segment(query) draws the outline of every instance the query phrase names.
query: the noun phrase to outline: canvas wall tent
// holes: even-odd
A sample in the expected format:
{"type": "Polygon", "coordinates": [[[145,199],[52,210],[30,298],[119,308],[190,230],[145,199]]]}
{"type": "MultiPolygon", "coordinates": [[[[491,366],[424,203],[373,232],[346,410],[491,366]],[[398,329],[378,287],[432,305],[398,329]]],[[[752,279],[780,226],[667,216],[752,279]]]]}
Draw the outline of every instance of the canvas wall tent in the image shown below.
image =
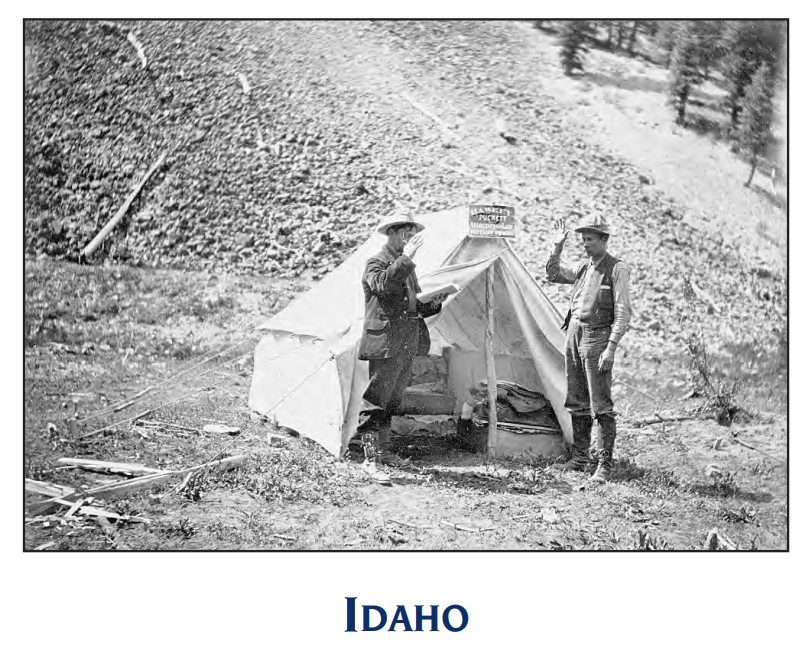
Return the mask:
{"type": "MultiPolygon", "coordinates": [[[[440,314],[427,320],[431,335],[431,353],[449,357],[448,387],[457,397],[457,413],[470,386],[485,377],[484,334],[487,323],[485,308],[485,279],[487,267],[494,266],[495,320],[494,350],[497,378],[515,382],[543,393],[550,401],[566,438],[572,441],[570,418],[563,406],[565,394],[562,317],[505,239],[468,238],[468,209],[465,205],[415,218],[425,226],[424,243],[415,257],[418,277],[423,291],[453,281],[461,290],[447,299],[440,314]]],[[[249,398],[250,408],[320,443],[334,455],[341,455],[356,431],[359,413],[364,403],[362,396],[368,383],[368,362],[356,359],[364,317],[364,303],[361,282],[366,261],[385,244],[385,238],[377,232],[336,269],[260,327],[264,334],[255,352],[254,372],[249,398]]],[[[512,452],[512,444],[500,442],[496,454],[512,452]]]]}

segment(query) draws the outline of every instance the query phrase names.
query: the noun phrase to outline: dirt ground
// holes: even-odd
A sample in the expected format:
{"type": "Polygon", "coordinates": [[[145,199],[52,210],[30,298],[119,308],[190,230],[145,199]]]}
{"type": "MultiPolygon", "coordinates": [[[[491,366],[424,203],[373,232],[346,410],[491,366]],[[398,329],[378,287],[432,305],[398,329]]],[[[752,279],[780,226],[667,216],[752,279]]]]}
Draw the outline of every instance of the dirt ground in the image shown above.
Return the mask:
{"type": "Polygon", "coordinates": [[[560,475],[543,462],[495,460],[463,450],[452,438],[412,438],[418,449],[404,468],[391,470],[393,487],[372,484],[360,469],[358,455],[341,462],[307,439],[288,436],[250,413],[246,405],[255,335],[245,329],[285,304],[302,287],[266,279],[108,266],[90,267],[44,260],[26,263],[26,478],[70,486],[92,486],[118,478],[59,466],[58,457],[84,457],[141,464],[162,469],[183,469],[228,455],[248,455],[241,467],[229,472],[203,471],[178,492],[181,476],[163,486],[99,504],[119,515],[148,519],[149,523],[118,521],[107,528],[80,514],[65,518],[66,507],[25,521],[25,549],[219,550],[224,549],[429,550],[702,549],[709,531],[716,529],[724,549],[787,549],[786,409],[782,409],[782,374],[742,375],[744,401],[762,401],[757,417],[726,428],[711,420],[696,419],[639,426],[634,423],[666,403],[672,411],[691,410],[700,400],[679,401],[680,394],[662,386],[676,364],[652,362],[624,377],[629,384],[661,400],[658,405],[629,388],[617,388],[620,411],[617,476],[607,486],[587,486],[584,475],[560,475]],[[78,413],[80,420],[149,386],[167,389],[143,398],[123,411],[93,418],[73,428],[65,421],[78,413]],[[239,436],[202,433],[203,426],[216,422],[240,428],[239,436]],[[82,439],[80,435],[122,420],[114,429],[82,439]],[[151,409],[141,420],[127,421],[151,409]]]}

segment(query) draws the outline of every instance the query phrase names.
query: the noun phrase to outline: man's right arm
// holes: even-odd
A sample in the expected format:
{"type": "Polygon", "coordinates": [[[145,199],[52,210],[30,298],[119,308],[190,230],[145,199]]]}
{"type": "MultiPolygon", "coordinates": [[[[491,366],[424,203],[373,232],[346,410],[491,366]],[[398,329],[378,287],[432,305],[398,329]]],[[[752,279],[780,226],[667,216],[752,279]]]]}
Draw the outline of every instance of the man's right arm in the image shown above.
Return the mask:
{"type": "Polygon", "coordinates": [[[365,269],[364,280],[369,286],[372,292],[379,297],[390,294],[400,286],[415,266],[414,262],[406,255],[401,255],[393,262],[387,266],[386,262],[377,257],[373,257],[368,261],[365,269]]]}
{"type": "Polygon", "coordinates": [[[573,284],[576,278],[576,272],[568,268],[561,266],[560,259],[563,247],[563,243],[555,245],[553,250],[548,259],[546,265],[547,280],[554,283],[573,284]]]}

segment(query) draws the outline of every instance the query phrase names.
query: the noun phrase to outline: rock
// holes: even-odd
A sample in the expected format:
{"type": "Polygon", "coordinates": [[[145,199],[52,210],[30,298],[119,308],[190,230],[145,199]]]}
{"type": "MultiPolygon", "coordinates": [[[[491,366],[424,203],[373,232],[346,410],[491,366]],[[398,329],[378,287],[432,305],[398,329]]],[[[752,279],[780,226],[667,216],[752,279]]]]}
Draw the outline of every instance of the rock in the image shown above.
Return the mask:
{"type": "Polygon", "coordinates": [[[235,241],[236,248],[243,249],[253,246],[255,241],[253,234],[242,233],[236,234],[235,241]]]}

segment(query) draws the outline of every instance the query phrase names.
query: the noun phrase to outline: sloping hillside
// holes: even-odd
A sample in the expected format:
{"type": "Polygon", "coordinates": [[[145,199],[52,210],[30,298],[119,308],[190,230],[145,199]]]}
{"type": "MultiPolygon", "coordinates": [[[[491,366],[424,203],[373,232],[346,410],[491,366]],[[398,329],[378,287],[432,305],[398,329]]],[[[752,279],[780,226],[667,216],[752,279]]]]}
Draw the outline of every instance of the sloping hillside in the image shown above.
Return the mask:
{"type": "MultiPolygon", "coordinates": [[[[712,340],[773,346],[785,329],[786,217],[761,194],[740,186],[747,169],[723,146],[671,127],[657,89],[661,68],[604,53],[591,55],[595,72],[575,82],[558,70],[554,39],[520,22],[257,22],[27,23],[26,34],[32,69],[26,97],[26,246],[29,251],[71,257],[102,227],[146,169],[166,150],[169,158],[100,254],[142,265],[254,272],[283,277],[319,278],[368,235],[373,222],[398,202],[421,212],[477,199],[517,205],[523,231],[514,244],[538,278],[542,278],[551,222],[574,208],[604,211],[618,230],[612,249],[633,264],[637,312],[629,346],[647,348],[685,336],[683,282],[688,278],[713,301],[712,340]],[[131,30],[144,51],[146,68],[127,36],[131,30]]],[[[553,297],[563,305],[566,291],[550,285],[553,297]]],[[[579,252],[573,245],[567,255],[574,263],[579,252]]]]}

